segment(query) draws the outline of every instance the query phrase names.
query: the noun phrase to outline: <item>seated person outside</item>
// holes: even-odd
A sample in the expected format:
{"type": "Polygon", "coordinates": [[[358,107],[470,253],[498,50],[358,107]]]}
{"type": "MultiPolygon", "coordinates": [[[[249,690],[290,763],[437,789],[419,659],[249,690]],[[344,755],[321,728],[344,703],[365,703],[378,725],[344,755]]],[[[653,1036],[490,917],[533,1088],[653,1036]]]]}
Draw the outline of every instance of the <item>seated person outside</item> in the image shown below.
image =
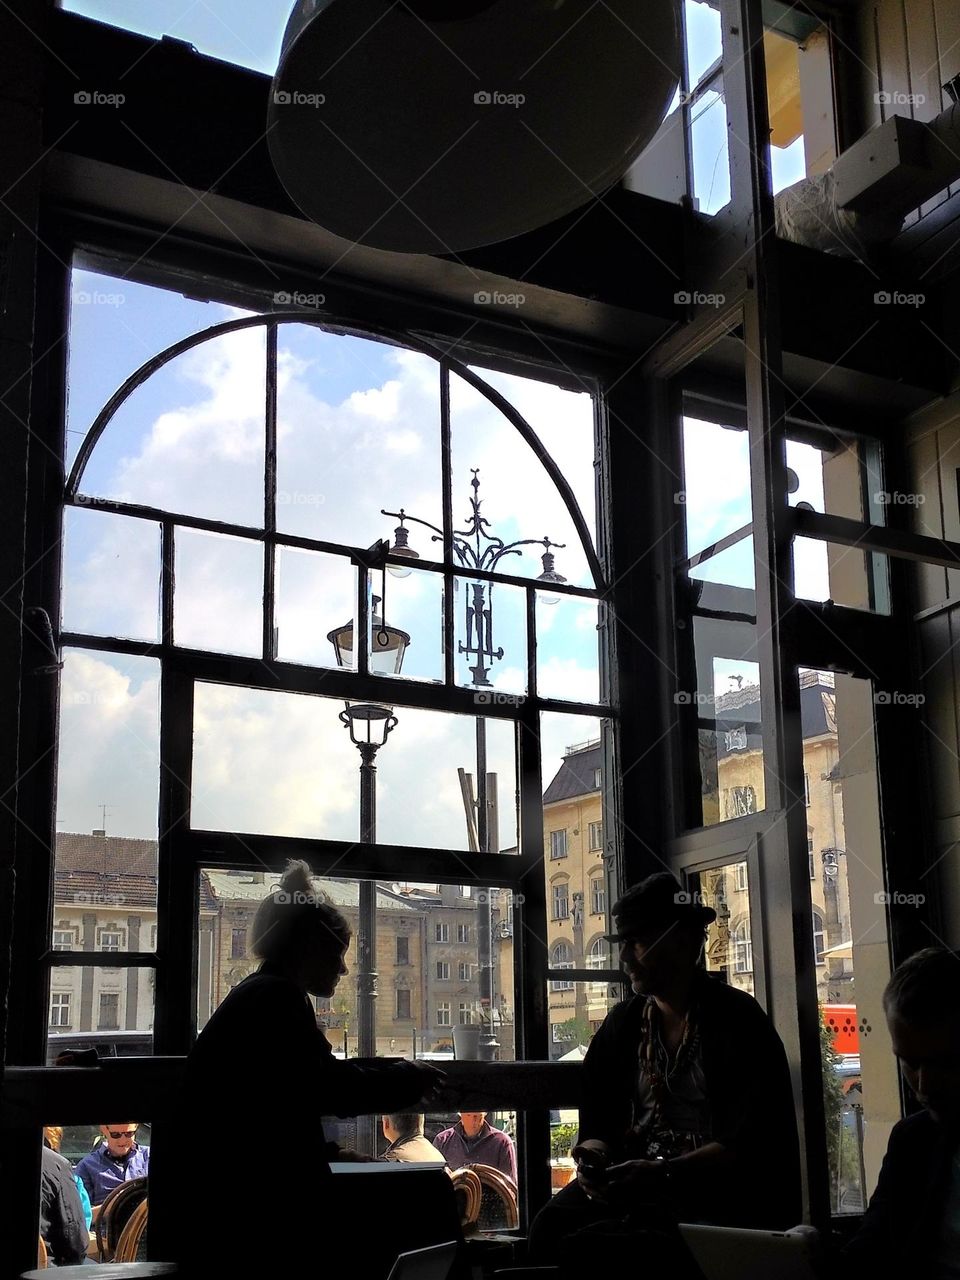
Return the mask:
{"type": "Polygon", "coordinates": [[[109,1193],[125,1182],[148,1175],[151,1148],[138,1145],[135,1139],[139,1123],[129,1123],[100,1125],[103,1141],[77,1164],[75,1172],[85,1187],[94,1210],[101,1205],[109,1193]]]}
{"type": "Polygon", "coordinates": [[[487,1112],[458,1112],[460,1119],[456,1125],[439,1133],[434,1143],[446,1159],[451,1170],[456,1170],[468,1164],[484,1164],[499,1170],[517,1184],[517,1165],[515,1145],[509,1135],[491,1126],[486,1120],[487,1112]]]}
{"type": "Polygon", "coordinates": [[[444,1163],[444,1156],[424,1135],[424,1115],[420,1113],[396,1113],[382,1116],[382,1129],[384,1136],[390,1144],[383,1156],[385,1160],[409,1163],[444,1163]]]}
{"type": "Polygon", "coordinates": [[[577,1180],[561,1190],[533,1221],[530,1237],[531,1261],[561,1263],[580,1253],[576,1233],[584,1232],[582,1253],[595,1257],[602,1236],[685,1222],[785,1229],[800,1223],[802,1213],[799,1149],[790,1076],[784,1048],[767,1015],[752,997],[698,967],[707,928],[716,912],[692,901],[671,875],[658,872],[631,889],[614,905],[621,963],[630,978],[633,994],[611,1010],[590,1043],[584,1062],[577,1180]]]}
{"type": "Polygon", "coordinates": [[[836,1261],[836,1274],[850,1280],[886,1273],[920,1277],[924,1280],[956,1280],[960,1275],[960,954],[943,948],[926,948],[909,957],[894,973],[884,993],[883,1003],[893,1048],[907,1082],[923,1109],[898,1122],[892,1130],[877,1185],[858,1233],[836,1261]]]}
{"type": "Polygon", "coordinates": [[[41,1163],[40,1224],[39,1231],[47,1250],[48,1264],[53,1267],[83,1264],[89,1244],[89,1235],[80,1196],[69,1161],[53,1149],[49,1138],[45,1132],[41,1163]]]}

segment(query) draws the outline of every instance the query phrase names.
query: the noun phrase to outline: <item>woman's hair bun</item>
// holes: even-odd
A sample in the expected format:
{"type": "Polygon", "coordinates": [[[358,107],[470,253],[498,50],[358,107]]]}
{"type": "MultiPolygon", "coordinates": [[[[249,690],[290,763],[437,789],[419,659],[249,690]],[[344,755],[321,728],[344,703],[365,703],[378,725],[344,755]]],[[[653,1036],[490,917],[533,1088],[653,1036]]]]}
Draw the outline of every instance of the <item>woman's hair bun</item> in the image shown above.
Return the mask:
{"type": "Polygon", "coordinates": [[[311,869],[308,863],[302,860],[290,860],[280,878],[279,889],[288,894],[296,892],[309,895],[314,893],[314,887],[311,869]]]}

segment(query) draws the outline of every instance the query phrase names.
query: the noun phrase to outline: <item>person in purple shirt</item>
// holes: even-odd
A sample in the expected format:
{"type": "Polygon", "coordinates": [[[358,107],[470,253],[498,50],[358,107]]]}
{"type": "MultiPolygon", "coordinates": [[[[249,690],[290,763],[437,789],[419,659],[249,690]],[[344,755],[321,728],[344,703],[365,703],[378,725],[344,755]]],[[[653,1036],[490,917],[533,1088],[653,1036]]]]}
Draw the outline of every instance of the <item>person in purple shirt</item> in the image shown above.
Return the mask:
{"type": "Polygon", "coordinates": [[[486,1120],[486,1112],[458,1112],[460,1119],[456,1125],[438,1134],[433,1143],[441,1151],[451,1170],[455,1170],[467,1164],[478,1163],[496,1168],[517,1183],[517,1167],[515,1146],[509,1135],[492,1127],[486,1120]]]}
{"type": "Polygon", "coordinates": [[[123,1183],[148,1174],[150,1148],[136,1144],[137,1123],[100,1125],[104,1140],[93,1151],[78,1162],[75,1172],[83,1184],[93,1206],[100,1206],[108,1194],[123,1183]]]}

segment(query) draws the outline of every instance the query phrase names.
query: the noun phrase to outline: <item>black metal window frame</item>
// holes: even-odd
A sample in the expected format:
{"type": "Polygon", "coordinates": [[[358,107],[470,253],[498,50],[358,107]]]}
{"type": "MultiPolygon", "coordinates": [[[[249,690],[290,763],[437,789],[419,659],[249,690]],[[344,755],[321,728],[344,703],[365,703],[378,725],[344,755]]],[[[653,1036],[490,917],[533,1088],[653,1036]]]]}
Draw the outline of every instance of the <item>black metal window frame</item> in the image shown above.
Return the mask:
{"type": "MultiPolygon", "coordinates": [[[[86,507],[94,496],[97,510],[161,525],[161,631],[157,643],[64,630],[59,637],[61,648],[152,657],[160,660],[160,816],[157,951],[109,953],[111,967],[147,967],[156,972],[154,1046],[156,1054],[186,1054],[196,1031],[197,929],[200,870],[205,867],[279,871],[288,856],[305,857],[316,874],[355,879],[391,879],[401,866],[406,877],[479,888],[493,884],[515,891],[521,923],[546,922],[546,893],[543,884],[542,790],[539,726],[541,712],[580,714],[601,720],[615,735],[618,711],[611,696],[598,703],[575,703],[538,695],[536,677],[536,583],[533,579],[461,566],[453,555],[454,521],[451,480],[450,376],[457,374],[491,400],[532,449],[558,491],[577,530],[595,584],[593,588],[551,582],[550,594],[596,600],[601,611],[608,607],[604,569],[568,483],[531,428],[507,400],[452,354],[452,344],[309,312],[253,316],[209,327],[160,351],[131,375],[105,404],[88,431],[65,484],[63,505],[86,507]],[[511,720],[515,727],[521,838],[518,857],[471,853],[468,861],[449,850],[197,830],[190,825],[193,705],[195,684],[210,682],[251,689],[318,694],[335,699],[360,698],[477,717],[474,690],[456,683],[453,579],[507,584],[525,590],[528,694],[513,705],[495,701],[483,707],[483,716],[511,720]],[[287,323],[310,324],[325,331],[366,337],[425,353],[437,360],[441,403],[441,467],[444,490],[442,559],[417,561],[417,569],[441,576],[444,584],[444,684],[431,684],[372,674],[369,664],[369,603],[373,576],[391,556],[372,565],[367,549],[280,533],[276,526],[276,359],[279,326],[287,323]],[[136,388],[168,361],[214,337],[259,326],[267,330],[264,515],[261,529],[84,494],[82,472],[116,411],[136,388]],[[264,548],[263,647],[260,657],[246,658],[187,648],[174,643],[174,568],[177,529],[199,529],[260,543],[264,548]],[[273,573],[279,546],[338,554],[356,568],[356,669],[319,668],[278,661],[275,650],[273,573]],[[193,926],[184,931],[181,921],[188,912],[193,926]]],[[[545,999],[518,1001],[517,1056],[546,1061],[548,1032],[545,999]]],[[[551,976],[546,951],[515,947],[516,990],[546,989],[551,976]]],[[[102,964],[101,954],[74,952],[70,963],[82,966],[102,964]]],[[[596,378],[576,377],[581,389],[601,393],[596,378]]],[[[595,445],[603,458],[599,405],[595,417],[595,445]]],[[[488,352],[477,352],[477,363],[493,365],[488,352]]],[[[570,386],[569,368],[552,380],[570,386]]],[[[550,381],[549,367],[527,371],[550,381]]],[[[49,969],[55,954],[48,948],[41,961],[49,969]]],[[[541,928],[519,935],[542,936],[541,928]]],[[[600,670],[612,669],[608,655],[600,670]]]]}

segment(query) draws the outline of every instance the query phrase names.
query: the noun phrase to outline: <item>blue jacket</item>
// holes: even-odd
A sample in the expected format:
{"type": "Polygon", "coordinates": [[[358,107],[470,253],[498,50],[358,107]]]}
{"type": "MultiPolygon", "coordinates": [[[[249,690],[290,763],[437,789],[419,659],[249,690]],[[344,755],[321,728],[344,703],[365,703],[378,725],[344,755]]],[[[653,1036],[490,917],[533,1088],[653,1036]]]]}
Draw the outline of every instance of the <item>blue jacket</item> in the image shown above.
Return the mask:
{"type": "Polygon", "coordinates": [[[92,1205],[100,1205],[111,1191],[125,1182],[147,1175],[150,1150],[135,1143],[124,1161],[111,1156],[104,1141],[93,1151],[78,1162],[74,1172],[84,1185],[92,1205]]]}

